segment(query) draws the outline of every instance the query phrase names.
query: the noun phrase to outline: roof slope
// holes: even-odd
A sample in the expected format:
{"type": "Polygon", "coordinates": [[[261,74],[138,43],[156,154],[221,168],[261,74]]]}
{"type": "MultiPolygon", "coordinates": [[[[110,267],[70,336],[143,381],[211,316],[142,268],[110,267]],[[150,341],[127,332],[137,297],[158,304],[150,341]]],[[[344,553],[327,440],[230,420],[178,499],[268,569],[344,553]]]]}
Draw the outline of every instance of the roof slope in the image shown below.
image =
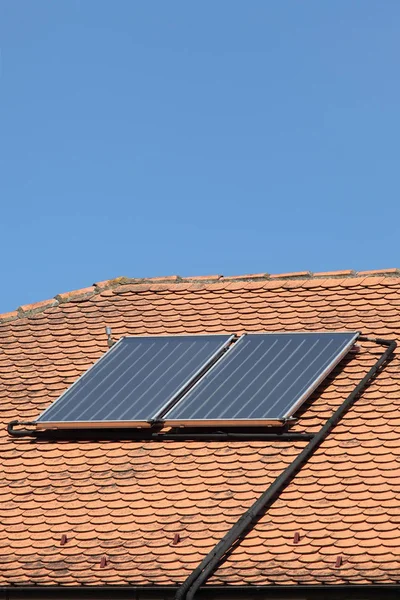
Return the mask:
{"type": "MultiPolygon", "coordinates": [[[[32,420],[107,349],[104,325],[111,325],[115,339],[124,334],[162,334],[296,330],[361,330],[365,335],[399,338],[400,279],[396,270],[380,273],[287,274],[279,277],[255,276],[224,279],[115,280],[35,305],[25,306],[0,318],[1,475],[0,480],[0,585],[31,585],[172,584],[181,583],[214,544],[303,447],[304,443],[228,442],[150,442],[118,441],[51,442],[9,438],[4,425],[14,418],[32,420]],[[180,533],[180,543],[173,545],[174,533],[180,533]],[[61,534],[67,534],[67,544],[60,545],[61,534]],[[102,555],[108,558],[104,568],[100,563],[102,555]]],[[[399,430],[400,383],[399,362],[397,356],[379,375],[247,538],[237,547],[209,582],[214,584],[393,583],[400,581],[400,457],[399,430]],[[341,568],[334,567],[338,554],[344,559],[341,568]],[[301,534],[299,544],[293,544],[294,532],[301,534]]],[[[316,431],[350,392],[379,355],[381,349],[363,344],[360,353],[351,355],[303,408],[296,431],[316,431]]]]}

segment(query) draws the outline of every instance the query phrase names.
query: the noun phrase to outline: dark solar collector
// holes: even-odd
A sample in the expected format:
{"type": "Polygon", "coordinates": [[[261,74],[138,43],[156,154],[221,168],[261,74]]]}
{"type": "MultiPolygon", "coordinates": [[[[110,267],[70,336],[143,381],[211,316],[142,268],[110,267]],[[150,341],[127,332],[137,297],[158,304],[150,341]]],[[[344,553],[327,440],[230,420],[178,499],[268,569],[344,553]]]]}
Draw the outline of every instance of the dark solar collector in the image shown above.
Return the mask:
{"type": "Polygon", "coordinates": [[[198,335],[194,336],[171,336],[123,337],[45,411],[39,417],[36,422],[38,427],[74,427],[91,426],[101,427],[150,426],[150,423],[165,406],[169,406],[202,372],[206,367],[222,353],[233,337],[228,335],[198,335]]]}
{"type": "Polygon", "coordinates": [[[168,426],[225,426],[277,424],[289,418],[310,395],[352,347],[359,334],[354,332],[336,333],[287,333],[249,334],[241,337],[163,418],[168,426]]]}

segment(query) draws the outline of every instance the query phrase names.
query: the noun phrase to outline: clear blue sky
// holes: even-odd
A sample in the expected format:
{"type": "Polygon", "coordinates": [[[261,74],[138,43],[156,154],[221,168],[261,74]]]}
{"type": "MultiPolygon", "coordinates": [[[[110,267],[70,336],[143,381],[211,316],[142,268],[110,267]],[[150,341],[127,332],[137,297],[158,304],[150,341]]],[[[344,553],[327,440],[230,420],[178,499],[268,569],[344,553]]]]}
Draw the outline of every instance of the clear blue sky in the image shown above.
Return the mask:
{"type": "Polygon", "coordinates": [[[400,3],[396,0],[273,1],[263,0],[117,0],[0,0],[1,92],[0,124],[1,264],[0,312],[116,276],[138,277],[177,274],[181,276],[353,268],[357,270],[400,266],[399,246],[400,44],[400,3]]]}

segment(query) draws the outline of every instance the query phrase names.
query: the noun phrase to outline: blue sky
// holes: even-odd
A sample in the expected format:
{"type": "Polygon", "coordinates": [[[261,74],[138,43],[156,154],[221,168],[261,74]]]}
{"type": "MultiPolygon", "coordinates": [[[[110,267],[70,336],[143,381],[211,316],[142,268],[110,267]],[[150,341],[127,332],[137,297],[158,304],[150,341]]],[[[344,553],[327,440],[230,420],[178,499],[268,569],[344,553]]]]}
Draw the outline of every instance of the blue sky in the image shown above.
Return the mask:
{"type": "Polygon", "coordinates": [[[400,3],[395,0],[276,1],[258,0],[204,0],[195,3],[184,0],[56,0],[0,0],[0,117],[1,279],[0,312],[116,276],[138,277],[177,274],[181,276],[353,268],[359,270],[400,266],[399,248],[400,40],[400,3]]]}

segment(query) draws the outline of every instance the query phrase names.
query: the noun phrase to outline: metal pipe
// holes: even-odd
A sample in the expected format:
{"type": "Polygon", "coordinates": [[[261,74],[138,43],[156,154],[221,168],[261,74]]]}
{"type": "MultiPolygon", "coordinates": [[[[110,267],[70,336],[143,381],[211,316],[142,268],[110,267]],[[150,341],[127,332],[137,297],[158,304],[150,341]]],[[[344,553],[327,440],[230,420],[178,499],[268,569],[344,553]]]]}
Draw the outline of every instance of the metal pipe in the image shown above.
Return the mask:
{"type": "Polygon", "coordinates": [[[7,431],[10,436],[16,437],[35,436],[35,429],[25,429],[15,430],[15,426],[26,425],[35,425],[35,423],[28,421],[23,421],[13,420],[8,423],[7,427],[7,431]]]}
{"type": "Polygon", "coordinates": [[[8,424],[7,430],[10,435],[16,437],[20,437],[31,436],[37,439],[54,440],[67,440],[74,441],[78,440],[119,439],[127,439],[135,441],[194,441],[198,440],[205,441],[278,441],[286,442],[295,441],[309,441],[315,435],[310,433],[299,433],[295,432],[273,433],[255,432],[251,431],[247,433],[241,432],[223,432],[221,431],[196,433],[198,432],[160,433],[149,433],[145,430],[139,432],[128,429],[109,432],[103,429],[61,430],[14,429],[18,425],[36,425],[32,422],[26,422],[14,420],[8,424]]]}
{"type": "Polygon", "coordinates": [[[271,485],[240,518],[186,579],[175,595],[175,600],[193,600],[194,595],[200,587],[212,574],[225,554],[231,549],[232,545],[248,532],[250,525],[258,521],[260,517],[273,503],[332,430],[353,404],[359,395],[379,370],[391,357],[397,345],[395,340],[370,339],[363,337],[364,341],[371,341],[387,347],[385,351],[340,406],[296,458],[277,478],[271,485]]]}

